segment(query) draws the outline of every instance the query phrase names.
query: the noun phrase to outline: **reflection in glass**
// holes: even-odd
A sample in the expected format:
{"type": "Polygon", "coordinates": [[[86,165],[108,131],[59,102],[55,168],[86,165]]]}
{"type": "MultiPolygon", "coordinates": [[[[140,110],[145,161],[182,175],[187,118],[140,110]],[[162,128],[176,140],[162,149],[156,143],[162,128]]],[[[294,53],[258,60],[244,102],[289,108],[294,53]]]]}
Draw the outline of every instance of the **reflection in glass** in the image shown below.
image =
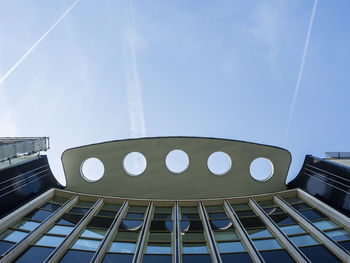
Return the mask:
{"type": "Polygon", "coordinates": [[[80,235],[83,237],[98,238],[102,239],[105,235],[107,231],[107,229],[90,228],[86,228],[88,229],[85,229],[83,233],[80,235]]]}
{"type": "Polygon", "coordinates": [[[218,245],[219,251],[222,253],[239,252],[244,252],[245,250],[241,242],[219,242],[218,245]]]}
{"type": "Polygon", "coordinates": [[[35,244],[38,245],[43,246],[56,247],[60,245],[63,241],[65,239],[64,237],[52,236],[45,235],[39,239],[35,244]]]}
{"type": "Polygon", "coordinates": [[[317,221],[313,223],[315,226],[321,230],[325,230],[335,228],[341,227],[339,225],[334,222],[330,220],[319,220],[321,221],[317,221]]]}
{"type": "Polygon", "coordinates": [[[255,238],[261,238],[268,237],[272,237],[272,235],[268,230],[267,228],[258,228],[254,229],[248,229],[247,231],[249,235],[252,239],[255,238]]]}
{"type": "Polygon", "coordinates": [[[349,240],[350,238],[350,233],[347,231],[343,229],[339,230],[337,230],[326,232],[326,234],[334,240],[336,241],[340,241],[349,240]]]}
{"type": "Polygon", "coordinates": [[[184,243],[183,246],[183,253],[186,254],[199,254],[208,253],[208,251],[207,247],[205,243],[184,243]]]}
{"type": "Polygon", "coordinates": [[[169,243],[148,243],[146,250],[146,253],[151,254],[171,254],[171,244],[169,243]]]}
{"type": "Polygon", "coordinates": [[[0,235],[0,239],[8,241],[17,242],[21,241],[22,239],[26,237],[28,233],[26,232],[11,230],[6,230],[0,235]]]}
{"type": "Polygon", "coordinates": [[[315,245],[319,243],[310,235],[302,235],[300,236],[296,236],[290,237],[290,239],[295,245],[299,247],[300,246],[306,246],[315,245]]]}
{"type": "Polygon", "coordinates": [[[48,232],[50,234],[69,235],[68,234],[72,233],[73,227],[57,225],[53,226],[48,232]]]}
{"type": "Polygon", "coordinates": [[[102,241],[94,240],[82,239],[78,239],[72,247],[74,249],[79,249],[83,250],[96,251],[96,250],[101,242],[102,241]]]}
{"type": "Polygon", "coordinates": [[[135,230],[140,229],[143,224],[143,221],[139,220],[123,220],[122,223],[122,227],[123,225],[126,229],[131,230],[135,230]]]}
{"type": "Polygon", "coordinates": [[[262,240],[253,240],[253,242],[256,247],[259,251],[262,250],[267,250],[280,249],[281,247],[279,243],[274,239],[264,239],[262,240]]]}
{"type": "Polygon", "coordinates": [[[222,241],[237,240],[239,239],[235,231],[233,230],[229,231],[216,231],[214,232],[215,238],[218,241],[222,241]]]}
{"type": "Polygon", "coordinates": [[[290,225],[286,226],[281,226],[280,228],[284,234],[288,235],[295,234],[305,233],[306,232],[303,228],[298,225],[290,225]]]}
{"type": "Polygon", "coordinates": [[[212,226],[214,229],[223,230],[230,228],[232,226],[232,222],[229,220],[210,220],[210,222],[212,226]]]}
{"type": "Polygon", "coordinates": [[[40,224],[40,223],[32,221],[22,220],[13,225],[13,228],[15,228],[31,231],[37,228],[40,224]]]}
{"type": "Polygon", "coordinates": [[[135,249],[136,245],[135,243],[123,242],[113,242],[109,250],[109,252],[113,252],[128,253],[133,253],[135,249]]]}

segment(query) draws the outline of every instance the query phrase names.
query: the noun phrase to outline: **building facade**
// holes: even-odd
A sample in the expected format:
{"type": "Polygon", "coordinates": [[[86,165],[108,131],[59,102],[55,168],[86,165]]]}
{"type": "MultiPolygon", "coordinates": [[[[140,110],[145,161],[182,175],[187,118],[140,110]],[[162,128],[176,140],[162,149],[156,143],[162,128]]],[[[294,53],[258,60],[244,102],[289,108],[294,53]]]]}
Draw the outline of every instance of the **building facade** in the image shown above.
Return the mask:
{"type": "MultiPolygon", "coordinates": [[[[62,187],[55,180],[51,185],[43,179],[38,179],[45,187],[33,189],[33,195],[25,200],[19,198],[16,207],[3,213],[0,223],[0,262],[226,262],[350,262],[350,249],[349,190],[350,172],[345,167],[329,161],[307,156],[299,175],[287,186],[285,181],[291,160],[290,154],[287,150],[275,147],[239,141],[209,138],[177,137],[148,138],[108,142],[69,149],[63,153],[62,160],[67,183],[67,187],[62,187]],[[254,171],[254,164],[261,159],[270,167],[264,177],[258,175],[266,173],[260,166],[254,171]],[[177,152],[183,155],[171,161],[172,154],[177,152]],[[85,168],[91,160],[93,167],[85,168]],[[95,172],[95,177],[90,176],[89,172],[95,172]]],[[[16,195],[24,185],[10,187],[16,195]]],[[[15,167],[5,167],[0,171],[0,175],[15,167]]],[[[20,163],[16,167],[26,164],[20,163]]]]}

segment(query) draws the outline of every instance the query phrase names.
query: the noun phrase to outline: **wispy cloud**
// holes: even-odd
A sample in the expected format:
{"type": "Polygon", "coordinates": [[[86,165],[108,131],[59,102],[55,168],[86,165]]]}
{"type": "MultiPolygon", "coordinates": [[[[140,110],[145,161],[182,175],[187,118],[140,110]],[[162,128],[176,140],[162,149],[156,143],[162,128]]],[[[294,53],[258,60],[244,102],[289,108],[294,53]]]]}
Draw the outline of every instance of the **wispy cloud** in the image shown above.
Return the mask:
{"type": "Polygon", "coordinates": [[[131,137],[146,137],[146,129],[144,117],[143,106],[142,94],[138,72],[137,61],[137,46],[138,40],[136,32],[132,2],[130,0],[127,12],[127,25],[125,34],[124,39],[124,48],[123,53],[124,57],[126,78],[126,90],[127,108],[129,117],[131,137]]]}
{"type": "Polygon", "coordinates": [[[293,97],[291,106],[290,108],[288,121],[287,128],[287,133],[288,133],[291,123],[293,116],[296,101],[299,91],[302,77],[304,69],[305,60],[307,55],[310,38],[312,29],[313,22],[317,6],[317,4],[318,0],[314,0],[314,2],[311,16],[305,42],[304,49],[301,62],[299,71],[293,97]]]}
{"type": "Polygon", "coordinates": [[[18,67],[29,54],[33,51],[48,34],[60,23],[63,19],[75,6],[80,0],[76,0],[66,11],[62,14],[50,28],[39,38],[29,50],[17,61],[8,71],[0,80],[0,84],[18,67]]]}

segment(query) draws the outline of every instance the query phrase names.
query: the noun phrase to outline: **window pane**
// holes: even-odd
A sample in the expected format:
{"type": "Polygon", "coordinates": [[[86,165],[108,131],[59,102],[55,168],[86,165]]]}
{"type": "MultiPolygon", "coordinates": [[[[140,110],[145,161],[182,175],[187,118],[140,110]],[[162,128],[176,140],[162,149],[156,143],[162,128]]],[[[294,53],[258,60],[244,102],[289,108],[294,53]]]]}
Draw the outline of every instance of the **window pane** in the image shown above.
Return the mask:
{"type": "Polygon", "coordinates": [[[219,241],[238,240],[239,239],[235,231],[216,231],[214,232],[215,238],[218,242],[219,241]]]}
{"type": "Polygon", "coordinates": [[[74,249],[88,250],[92,251],[96,251],[96,250],[101,242],[101,241],[94,240],[82,239],[78,239],[72,247],[74,249]]]}
{"type": "Polygon", "coordinates": [[[297,246],[306,246],[315,245],[319,243],[311,236],[309,235],[302,235],[300,236],[296,236],[290,237],[291,241],[297,246]]]}
{"type": "Polygon", "coordinates": [[[302,200],[297,197],[292,197],[290,198],[286,198],[284,199],[287,203],[292,204],[296,203],[303,202],[302,200]]]}
{"type": "Polygon", "coordinates": [[[314,209],[312,209],[308,210],[300,211],[300,213],[306,217],[308,219],[312,221],[315,220],[319,219],[326,218],[326,216],[314,209]]]}
{"type": "Polygon", "coordinates": [[[130,208],[129,206],[128,212],[138,212],[143,213],[145,212],[147,207],[139,206],[131,206],[130,208]]]}
{"type": "Polygon", "coordinates": [[[156,207],[155,209],[155,213],[167,213],[171,214],[172,212],[172,208],[170,207],[156,207]]]}
{"type": "Polygon", "coordinates": [[[39,208],[43,208],[45,209],[54,211],[61,207],[61,205],[52,203],[47,203],[43,205],[39,208]]]}
{"type": "Polygon", "coordinates": [[[58,224],[62,224],[72,226],[76,225],[82,218],[84,216],[80,215],[66,214],[64,215],[63,215],[61,219],[56,223],[58,224]]]}
{"type": "Polygon", "coordinates": [[[295,234],[304,233],[306,232],[303,228],[298,225],[290,225],[286,226],[283,226],[279,228],[284,232],[284,234],[288,235],[295,234]]]}
{"type": "Polygon", "coordinates": [[[349,240],[350,238],[350,233],[347,231],[343,229],[341,230],[337,230],[326,232],[326,234],[334,240],[336,241],[340,241],[349,240]]]}
{"type": "Polygon", "coordinates": [[[208,253],[208,251],[207,247],[205,243],[184,243],[183,246],[183,253],[186,254],[199,254],[208,253]]]}
{"type": "Polygon", "coordinates": [[[102,208],[104,210],[118,211],[120,209],[121,205],[111,204],[104,204],[102,208]]]}
{"type": "Polygon", "coordinates": [[[181,212],[184,213],[198,213],[198,208],[196,207],[181,207],[181,212]]]}
{"type": "Polygon", "coordinates": [[[320,220],[322,221],[317,221],[313,223],[313,224],[321,230],[325,230],[335,228],[341,227],[339,225],[334,222],[330,220],[320,220]]]}
{"type": "Polygon", "coordinates": [[[108,229],[112,223],[113,222],[113,218],[107,217],[109,218],[104,217],[96,216],[92,218],[92,219],[88,224],[89,227],[104,228],[108,229]]]}
{"type": "Polygon", "coordinates": [[[146,249],[146,253],[151,254],[171,254],[171,247],[170,243],[157,243],[159,244],[153,243],[149,243],[146,249]]]}
{"type": "Polygon", "coordinates": [[[256,216],[256,214],[251,210],[245,210],[241,211],[237,211],[236,213],[238,217],[252,216],[256,216]]]}
{"type": "Polygon", "coordinates": [[[17,242],[21,241],[22,239],[26,237],[28,233],[26,232],[11,230],[7,230],[0,235],[0,239],[8,241],[17,242]]]}
{"type": "Polygon", "coordinates": [[[44,246],[55,247],[59,246],[63,241],[65,239],[64,237],[52,236],[44,235],[43,237],[38,240],[35,244],[38,245],[44,246]]]}
{"type": "Polygon", "coordinates": [[[135,241],[135,243],[138,238],[139,232],[127,232],[119,231],[119,233],[118,231],[114,240],[119,241],[134,241],[135,241]]]}
{"type": "Polygon", "coordinates": [[[279,225],[279,226],[289,224],[294,224],[296,223],[295,220],[286,213],[282,214],[280,214],[270,215],[271,219],[272,219],[276,222],[275,223],[279,225]]]}
{"type": "Polygon", "coordinates": [[[107,229],[88,228],[86,229],[85,229],[83,233],[80,235],[83,237],[98,238],[103,239],[107,231],[107,229]]]}
{"type": "Polygon", "coordinates": [[[125,217],[125,218],[130,219],[142,219],[144,218],[144,214],[142,213],[130,213],[129,211],[125,217]]]}
{"type": "Polygon", "coordinates": [[[235,205],[231,205],[231,206],[235,211],[244,210],[249,210],[251,209],[249,205],[247,204],[233,204],[235,205]]]}
{"type": "Polygon", "coordinates": [[[102,210],[96,215],[110,217],[114,218],[117,213],[117,211],[103,210],[102,210]]]}
{"type": "Polygon", "coordinates": [[[35,210],[25,216],[26,218],[42,222],[43,221],[53,213],[50,211],[43,210],[37,209],[35,209],[35,210]]]}
{"type": "Polygon", "coordinates": [[[252,238],[257,238],[272,237],[272,234],[267,230],[269,229],[263,228],[258,228],[254,229],[248,229],[247,231],[251,238],[254,239],[252,238]]]}
{"type": "Polygon", "coordinates": [[[171,214],[160,214],[158,213],[153,215],[153,219],[166,219],[171,220],[172,218],[171,214]]]}
{"type": "Polygon", "coordinates": [[[121,226],[125,228],[130,230],[134,230],[138,229],[142,226],[143,222],[144,221],[136,220],[123,220],[121,224],[121,226]]]}
{"type": "Polygon", "coordinates": [[[154,232],[150,232],[149,237],[149,241],[171,241],[171,233],[162,233],[154,232]]]}
{"type": "Polygon", "coordinates": [[[79,201],[76,205],[76,206],[81,207],[87,208],[91,208],[95,203],[93,202],[79,201]]]}
{"type": "Polygon", "coordinates": [[[226,219],[227,217],[226,213],[210,213],[208,214],[210,219],[226,219]]]}
{"type": "Polygon", "coordinates": [[[241,242],[222,242],[218,243],[219,250],[221,253],[236,252],[244,252],[245,250],[241,242]]]}
{"type": "Polygon", "coordinates": [[[48,232],[48,233],[53,234],[67,235],[71,233],[72,232],[74,228],[73,227],[65,226],[55,225],[55,226],[51,228],[48,232]]]}
{"type": "Polygon", "coordinates": [[[72,207],[74,208],[70,209],[68,213],[71,213],[84,215],[90,210],[87,208],[72,207]]]}
{"type": "Polygon", "coordinates": [[[60,197],[55,197],[51,199],[50,202],[52,202],[57,203],[62,205],[63,204],[67,202],[68,200],[68,199],[60,197]]]}
{"type": "Polygon", "coordinates": [[[227,219],[228,220],[210,220],[210,222],[211,226],[215,229],[227,229],[232,226],[232,222],[231,221],[227,219]]]}
{"type": "Polygon", "coordinates": [[[267,207],[276,206],[276,203],[274,201],[270,200],[266,201],[262,201],[258,202],[259,206],[263,208],[267,207]]]}
{"type": "Polygon", "coordinates": [[[225,211],[223,207],[221,206],[207,206],[206,209],[208,213],[211,212],[221,212],[226,213],[223,211],[225,211]]]}
{"type": "Polygon", "coordinates": [[[36,227],[40,225],[40,223],[32,221],[22,220],[13,225],[13,228],[17,228],[31,231],[35,229],[36,229],[36,227]]]}
{"type": "Polygon", "coordinates": [[[190,219],[200,219],[199,214],[197,213],[189,213],[185,214],[181,214],[181,219],[185,220],[190,219]]]}
{"type": "Polygon", "coordinates": [[[204,241],[205,239],[204,235],[201,231],[201,233],[186,233],[182,236],[182,240],[186,242],[187,241],[204,241]]]}
{"type": "Polygon", "coordinates": [[[135,243],[121,242],[113,242],[109,250],[109,252],[113,252],[128,253],[133,253],[135,249],[136,245],[135,243]]]}
{"type": "Polygon", "coordinates": [[[253,242],[258,250],[267,250],[280,249],[281,247],[279,243],[274,239],[265,239],[263,240],[253,240],[253,242]]]}
{"type": "Polygon", "coordinates": [[[312,208],[311,206],[305,203],[297,203],[299,204],[295,204],[291,206],[293,207],[297,210],[308,209],[312,208]]]}

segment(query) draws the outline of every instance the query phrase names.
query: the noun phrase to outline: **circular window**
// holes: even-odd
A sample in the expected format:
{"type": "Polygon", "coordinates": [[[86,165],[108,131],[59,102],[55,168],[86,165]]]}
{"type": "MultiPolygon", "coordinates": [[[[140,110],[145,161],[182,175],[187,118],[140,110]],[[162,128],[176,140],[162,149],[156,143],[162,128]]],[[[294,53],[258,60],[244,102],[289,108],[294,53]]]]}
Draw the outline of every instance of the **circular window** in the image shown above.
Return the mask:
{"type": "Polygon", "coordinates": [[[231,168],[232,163],[230,158],[229,155],[223,152],[213,152],[209,157],[207,163],[208,169],[215,175],[222,176],[220,175],[225,175],[231,168]]]}
{"type": "Polygon", "coordinates": [[[84,161],[81,165],[80,172],[83,178],[87,181],[91,182],[95,182],[99,180],[103,177],[104,173],[104,166],[102,162],[98,159],[93,157],[94,158],[89,158],[84,161]]]}
{"type": "Polygon", "coordinates": [[[146,159],[144,155],[138,152],[132,152],[127,155],[126,156],[123,161],[123,166],[126,173],[131,176],[138,176],[142,174],[145,170],[147,165],[146,159]]]}
{"type": "Polygon", "coordinates": [[[173,150],[167,154],[165,162],[166,162],[166,165],[169,170],[174,173],[179,174],[183,172],[188,168],[189,164],[189,158],[187,154],[184,151],[176,149],[177,150],[173,150]]]}
{"type": "Polygon", "coordinates": [[[263,182],[268,180],[272,177],[274,170],[272,162],[268,159],[262,157],[258,157],[260,158],[257,158],[253,161],[252,162],[250,166],[250,173],[252,177],[256,180],[260,182],[263,182]]]}

